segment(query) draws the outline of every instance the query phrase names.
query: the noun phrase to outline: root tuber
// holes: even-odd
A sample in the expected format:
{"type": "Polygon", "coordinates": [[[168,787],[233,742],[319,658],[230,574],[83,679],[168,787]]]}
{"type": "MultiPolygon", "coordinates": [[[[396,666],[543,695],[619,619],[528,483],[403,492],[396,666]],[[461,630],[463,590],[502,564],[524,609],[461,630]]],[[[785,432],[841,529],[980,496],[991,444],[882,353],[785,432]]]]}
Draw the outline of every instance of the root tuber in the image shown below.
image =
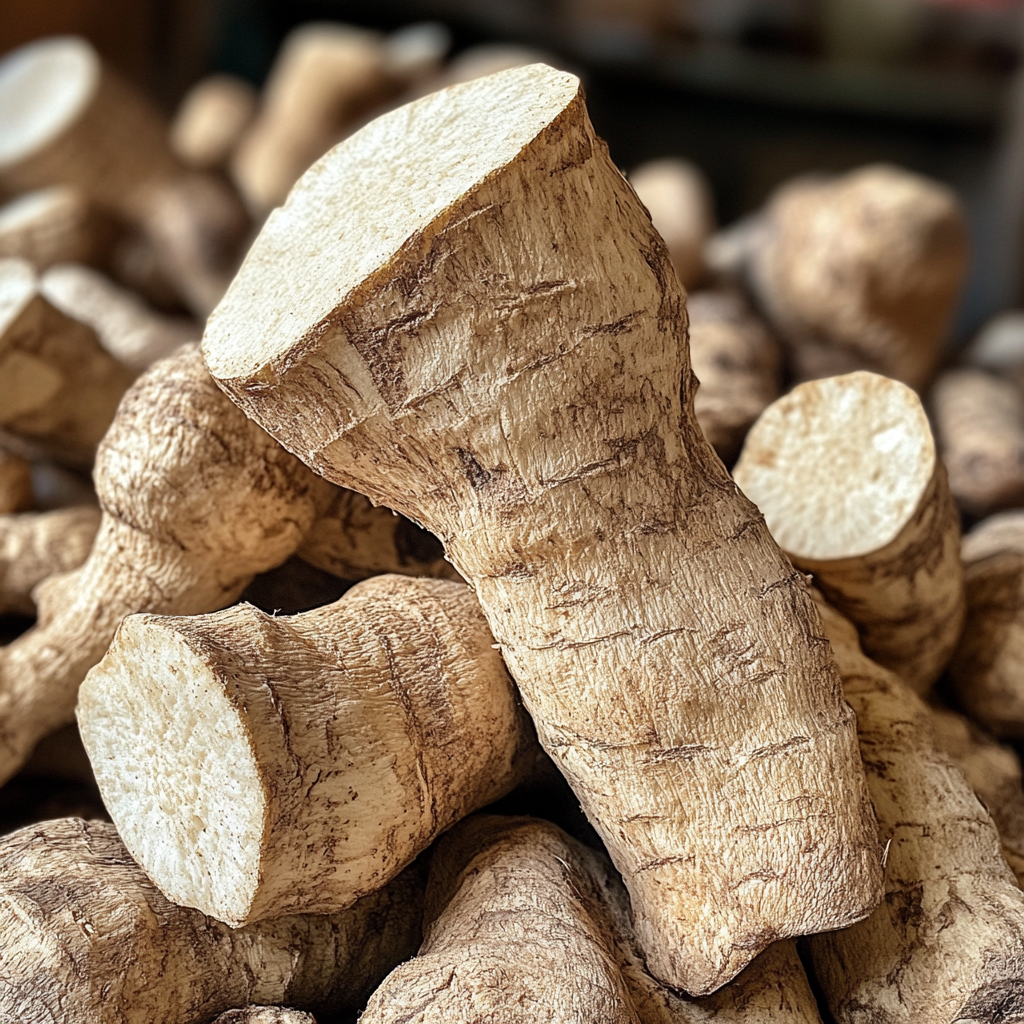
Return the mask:
{"type": "Polygon", "coordinates": [[[26,460],[0,447],[0,514],[5,515],[24,511],[30,507],[32,502],[32,477],[30,465],[26,460]]]}
{"type": "Polygon", "coordinates": [[[314,165],[268,222],[206,330],[203,350],[216,380],[244,410],[320,473],[408,516],[440,537],[453,564],[473,586],[545,746],[570,782],[627,881],[647,962],[662,980],[696,994],[713,992],[777,938],[845,925],[867,914],[880,893],[880,855],[855,744],[855,729],[805,587],[707,444],[693,416],[684,298],[660,237],[590,126],[577,78],[537,64],[448,89],[379,118],[314,165]]]}
{"type": "Polygon", "coordinates": [[[258,102],[256,89],[243,79],[227,74],[216,74],[204,78],[191,88],[182,101],[170,129],[170,145],[176,156],[186,165],[199,170],[222,170],[226,168],[246,129],[255,115],[258,102]]]}
{"type": "Polygon", "coordinates": [[[214,1024],[316,1024],[315,1018],[311,1015],[298,1010],[279,1007],[258,1006],[228,1011],[217,1018],[214,1024]]]}
{"type": "Polygon", "coordinates": [[[775,539],[798,567],[812,573],[827,599],[858,626],[865,652],[896,673],[919,692],[926,692],[944,670],[960,635],[965,611],[959,521],[924,410],[915,392],[899,382],[870,373],[860,372],[802,384],[768,408],[751,430],[733,474],[738,485],[761,510],[775,539]]]}
{"type": "Polygon", "coordinates": [[[38,270],[63,262],[94,263],[103,261],[113,246],[116,233],[114,225],[97,211],[82,192],[70,186],[57,185],[25,194],[0,207],[0,257],[26,259],[38,270]]]}

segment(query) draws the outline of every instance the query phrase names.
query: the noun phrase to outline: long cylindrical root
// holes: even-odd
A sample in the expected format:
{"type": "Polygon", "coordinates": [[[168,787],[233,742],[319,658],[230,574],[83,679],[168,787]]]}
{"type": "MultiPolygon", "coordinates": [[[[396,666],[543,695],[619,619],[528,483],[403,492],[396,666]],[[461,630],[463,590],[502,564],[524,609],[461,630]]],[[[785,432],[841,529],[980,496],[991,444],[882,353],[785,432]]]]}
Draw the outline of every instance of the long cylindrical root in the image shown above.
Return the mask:
{"type": "Polygon", "coordinates": [[[419,940],[423,876],[418,864],[340,915],[288,917],[235,930],[194,911],[169,903],[129,856],[111,824],[68,819],[31,826],[0,840],[0,1018],[31,1024],[206,1024],[220,1012],[252,1004],[284,1004],[320,1012],[356,1011],[385,973],[413,952],[419,940]]]}
{"type": "Polygon", "coordinates": [[[660,159],[640,165],[629,176],[630,183],[649,213],[655,228],[666,243],[672,263],[681,283],[688,289],[700,284],[706,273],[703,255],[704,246],[715,229],[713,200],[708,182],[698,167],[687,161],[679,159],[660,159]]]}
{"type": "Polygon", "coordinates": [[[967,368],[948,371],[939,378],[931,393],[931,402],[941,454],[948,471],[950,488],[957,502],[969,517],[981,517],[1000,510],[1024,505],[1024,396],[1012,381],[994,376],[984,370],[967,368]]]}
{"type": "Polygon", "coordinates": [[[101,512],[96,506],[78,506],[49,512],[0,515],[0,614],[13,613],[30,616],[36,611],[32,595],[34,588],[49,576],[77,569],[87,558],[100,524],[101,512]]]}
{"type": "Polygon", "coordinates": [[[87,562],[74,572],[49,578],[36,589],[39,624],[0,651],[0,782],[10,777],[41,737],[73,719],[78,689],[88,670],[103,657],[121,619],[129,613],[198,614],[230,605],[255,575],[291,556],[332,490],[237,410],[212,383],[196,347],[187,347],[144,374],[127,393],[98,452],[94,476],[103,517],[87,562]]]}
{"type": "Polygon", "coordinates": [[[983,521],[963,539],[967,612],[963,635],[950,665],[950,677],[958,702],[967,713],[996,736],[1017,739],[1024,738],[1024,573],[1024,511],[1003,512],[983,521]]]}
{"type": "Polygon", "coordinates": [[[693,414],[683,295],[660,237],[590,126],[577,78],[537,64],[448,89],[379,118],[315,165],[270,219],[207,329],[203,349],[217,382],[253,417],[322,474],[406,515],[438,536],[457,570],[472,584],[545,745],[574,789],[626,879],[648,963],[661,979],[698,995],[719,988],[775,939],[848,924],[867,914],[880,894],[880,855],[856,746],[855,728],[806,588],[703,438],[693,414]]]}
{"type": "Polygon", "coordinates": [[[924,693],[944,670],[960,636],[965,609],[959,521],[927,418],[916,394],[902,383],[870,373],[859,372],[800,385],[768,408],[749,433],[734,474],[737,484],[762,512],[775,539],[797,567],[811,572],[830,602],[856,623],[866,653],[924,693]]]}
{"type": "Polygon", "coordinates": [[[935,372],[968,263],[968,239],[965,220],[956,196],[945,186],[892,166],[870,166],[833,179],[799,179],[781,188],[769,202],[755,230],[744,229],[737,240],[745,250],[739,260],[759,306],[789,348],[797,378],[805,380],[865,369],[891,376],[920,390],[935,372]]]}
{"type": "Polygon", "coordinates": [[[930,720],[941,750],[948,755],[961,770],[966,780],[992,818],[1001,839],[1003,856],[1013,871],[1020,885],[1024,885],[1024,784],[1020,760],[1014,751],[986,734],[962,715],[945,708],[931,707],[930,720]]]}
{"type": "Polygon", "coordinates": [[[714,995],[694,1001],[660,984],[648,973],[633,936],[627,897],[620,880],[605,858],[575,841],[551,823],[531,818],[477,817],[460,824],[439,843],[432,862],[427,899],[425,942],[416,958],[397,968],[371,998],[362,1024],[392,1024],[489,1020],[495,1024],[629,1021],[641,1024],[818,1024],[820,1017],[792,942],[773,945],[738,978],[714,995]]]}
{"type": "Polygon", "coordinates": [[[932,730],[929,709],[900,679],[862,654],[853,625],[823,604],[823,623],[843,676],[844,692],[856,712],[862,752],[882,838],[888,843],[885,902],[868,919],[842,931],[809,938],[812,967],[837,1024],[858,1022],[944,1024],[954,1021],[1022,1021],[1024,988],[1024,896],[1001,854],[999,832],[959,770],[942,751],[932,730]]]}
{"type": "Polygon", "coordinates": [[[73,184],[99,206],[138,226],[151,240],[165,270],[197,314],[207,314],[230,279],[236,254],[248,226],[244,211],[228,187],[213,177],[187,171],[169,149],[165,122],[147,100],[105,66],[89,44],[75,37],[56,37],[34,42],[8,54],[0,65],[0,183],[14,191],[25,191],[55,184],[73,184]]]}
{"type": "Polygon", "coordinates": [[[758,319],[750,312],[736,293],[703,291],[690,295],[687,300],[691,366],[700,383],[694,397],[695,415],[705,437],[728,466],[736,459],[748,430],[768,405],[780,395],[780,357],[777,343],[758,319]]]}
{"type": "Polygon", "coordinates": [[[243,79],[227,74],[214,74],[203,79],[191,88],[182,101],[170,129],[170,146],[178,158],[186,165],[201,170],[220,170],[226,168],[246,129],[256,113],[258,98],[255,88],[243,79]]]}
{"type": "Polygon", "coordinates": [[[33,497],[31,467],[28,461],[0,447],[0,514],[5,515],[26,511],[31,505],[33,497]]]}
{"type": "Polygon", "coordinates": [[[62,262],[93,263],[104,260],[114,243],[116,230],[108,218],[104,218],[81,191],[71,186],[57,185],[21,195],[0,208],[0,257],[27,259],[38,271],[62,262]]]}
{"type": "Polygon", "coordinates": [[[40,276],[40,290],[49,302],[67,315],[93,328],[102,346],[123,364],[136,372],[147,369],[152,363],[169,355],[186,342],[199,340],[201,332],[198,326],[185,319],[162,316],[150,309],[135,296],[115,284],[98,271],[80,265],[64,264],[52,267],[40,276]]]}
{"type": "Polygon", "coordinates": [[[235,926],[292,913],[335,913],[389,881],[446,829],[470,812],[510,792],[532,763],[533,735],[476,600],[465,584],[383,575],[360,584],[334,604],[292,617],[274,618],[246,605],[201,617],[130,616],[122,623],[105,658],[91,671],[79,694],[78,720],[106,804],[129,850],[167,897],[235,926]]]}
{"type": "Polygon", "coordinates": [[[0,260],[0,428],[9,435],[57,459],[78,465],[91,466],[98,444],[111,422],[120,400],[131,381],[132,373],[101,346],[94,331],[87,325],[63,314],[46,300],[32,268],[25,260],[0,260]]]}

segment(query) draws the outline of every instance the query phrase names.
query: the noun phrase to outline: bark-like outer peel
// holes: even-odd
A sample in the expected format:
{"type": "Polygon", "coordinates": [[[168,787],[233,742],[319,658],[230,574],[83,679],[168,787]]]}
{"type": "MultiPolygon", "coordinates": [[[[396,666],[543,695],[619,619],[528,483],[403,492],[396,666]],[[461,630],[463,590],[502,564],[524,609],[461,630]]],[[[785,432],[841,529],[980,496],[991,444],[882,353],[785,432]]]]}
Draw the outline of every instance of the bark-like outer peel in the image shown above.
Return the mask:
{"type": "Polygon", "coordinates": [[[885,901],[868,919],[844,930],[807,939],[812,967],[837,1024],[941,1024],[975,1021],[991,1024],[1013,1024],[1024,1019],[1024,896],[1001,853],[999,833],[960,771],[942,751],[932,729],[930,709],[900,679],[862,654],[853,625],[822,602],[822,618],[843,678],[845,695],[855,709],[868,784],[887,848],[885,901]]]}
{"type": "Polygon", "coordinates": [[[211,615],[186,617],[130,616],[122,623],[104,660],[91,671],[79,694],[78,719],[104,800],[129,850],[167,897],[235,926],[291,913],[336,913],[388,882],[441,833],[469,813],[509,793],[541,754],[476,599],[464,583],[386,575],[360,583],[333,604],[294,616],[271,617],[246,604],[211,615]],[[231,786],[239,824],[221,802],[220,789],[231,786]],[[243,827],[255,815],[261,820],[250,838],[243,827]],[[195,781],[196,762],[205,766],[195,781]]]}
{"type": "Polygon", "coordinates": [[[0,447],[0,514],[13,514],[26,511],[32,504],[32,481],[30,464],[24,459],[0,447]]]}
{"type": "Polygon", "coordinates": [[[30,1024],[207,1024],[221,1012],[250,1004],[287,1004],[315,1011],[356,1011],[385,973],[415,950],[419,936],[424,870],[415,864],[390,884],[339,915],[289,917],[234,930],[195,911],[170,904],[131,859],[110,823],[66,819],[30,826],[0,839],[0,1020],[30,1024]]]}
{"type": "Polygon", "coordinates": [[[660,978],[697,995],[715,990],[777,938],[847,925],[867,914],[880,894],[880,854],[849,713],[805,583],[774,544],[755,508],[739,494],[693,418],[684,298],[660,238],[591,127],[577,78],[537,64],[446,90],[381,117],[315,164],[269,220],[208,326],[203,349],[216,380],[246,412],[320,473],[408,516],[440,536],[455,567],[473,585],[545,747],[567,776],[627,882],[647,960],[660,978]]]}

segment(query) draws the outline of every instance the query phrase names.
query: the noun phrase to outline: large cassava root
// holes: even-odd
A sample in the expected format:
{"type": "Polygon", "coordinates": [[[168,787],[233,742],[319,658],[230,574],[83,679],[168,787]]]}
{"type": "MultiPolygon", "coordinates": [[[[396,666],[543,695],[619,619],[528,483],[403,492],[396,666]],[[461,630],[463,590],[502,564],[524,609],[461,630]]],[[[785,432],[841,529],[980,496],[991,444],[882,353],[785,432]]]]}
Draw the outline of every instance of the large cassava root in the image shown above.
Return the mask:
{"type": "Polygon", "coordinates": [[[129,613],[196,614],[221,608],[235,600],[256,574],[282,562],[292,554],[332,490],[234,407],[212,383],[196,346],[187,346],[140,377],[126,395],[97,455],[94,477],[103,517],[87,561],[72,573],[50,577],[34,592],[40,614],[37,626],[0,651],[0,779],[7,780],[42,736],[73,719],[78,688],[86,673],[103,656],[122,617],[129,613]]]}
{"type": "Polygon", "coordinates": [[[418,956],[397,968],[370,999],[362,1024],[428,1024],[435,1021],[449,1024],[485,1020],[498,1024],[609,1024],[695,1024],[702,1022],[817,1024],[820,1018],[792,943],[781,943],[767,951],[734,982],[711,997],[691,1001],[660,984],[646,971],[631,934],[627,896],[604,857],[576,842],[551,823],[536,819],[481,817],[466,820],[440,841],[432,860],[425,915],[425,940],[418,956]]]}
{"type": "Polygon", "coordinates": [[[929,709],[900,679],[862,654],[853,625],[822,603],[823,623],[843,676],[844,692],[857,714],[861,749],[882,838],[888,843],[885,901],[868,919],[844,930],[807,939],[813,969],[837,1024],[904,1022],[916,1024],[948,1024],[953,1021],[1024,1021],[1024,897],[1002,855],[997,829],[958,769],[943,752],[932,729],[929,709]]]}
{"type": "Polygon", "coordinates": [[[341,915],[288,917],[235,930],[166,900],[128,855],[112,826],[106,823],[61,820],[30,826],[0,840],[0,1019],[33,1024],[206,1024],[221,1012],[250,1004],[285,1004],[315,1011],[356,1011],[382,976],[414,950],[419,939],[423,876],[418,864],[341,915]]]}
{"type": "Polygon", "coordinates": [[[130,616],[122,623],[104,660],[91,671],[79,694],[78,720],[105,802],[131,854],[168,898],[235,926],[292,913],[336,913],[390,880],[446,829],[470,812],[507,794],[532,766],[536,744],[476,600],[464,583],[382,576],[361,583],[333,604],[293,617],[273,618],[247,605],[200,617],[130,616]]]}
{"type": "Polygon", "coordinates": [[[845,925],[866,915],[880,893],[880,855],[855,744],[855,729],[805,587],[706,443],[693,415],[683,296],[662,243],[588,121],[578,79],[537,64],[446,90],[379,118],[311,168],[266,225],[205,332],[204,351],[214,378],[244,410],[320,473],[410,517],[440,537],[453,564],[475,589],[545,747],[568,778],[627,881],[647,962],[660,978],[697,995],[715,990],[775,939],[845,925]],[[386,179],[361,177],[383,160],[391,170],[386,179]]]}
{"type": "Polygon", "coordinates": [[[865,652],[921,692],[925,692],[944,670],[960,636],[965,610],[959,520],[925,413],[915,392],[899,382],[866,371],[802,384],[768,408],[751,430],[733,474],[737,483],[764,515],[773,536],[797,567],[812,573],[827,599],[858,626],[865,652]]]}
{"type": "Polygon", "coordinates": [[[116,229],[110,218],[104,218],[81,191],[71,186],[56,185],[19,196],[0,208],[0,257],[27,259],[38,271],[61,262],[90,263],[101,262],[107,258],[114,243],[116,229]]]}

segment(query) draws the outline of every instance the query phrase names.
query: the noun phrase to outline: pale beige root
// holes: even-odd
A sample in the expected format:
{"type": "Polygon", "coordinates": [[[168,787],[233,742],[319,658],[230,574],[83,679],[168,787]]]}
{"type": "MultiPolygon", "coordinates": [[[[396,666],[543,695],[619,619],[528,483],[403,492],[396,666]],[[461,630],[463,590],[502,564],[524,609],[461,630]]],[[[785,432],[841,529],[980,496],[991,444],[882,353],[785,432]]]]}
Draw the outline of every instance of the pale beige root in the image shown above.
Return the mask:
{"type": "Polygon", "coordinates": [[[81,191],[71,186],[58,185],[23,194],[0,208],[0,258],[24,258],[40,270],[61,262],[95,263],[103,261],[113,246],[116,230],[108,218],[104,218],[81,191]]]}
{"type": "Polygon", "coordinates": [[[715,230],[713,199],[707,179],[696,165],[678,158],[667,158],[647,162],[633,170],[629,176],[630,184],[649,213],[655,228],[666,243],[673,266],[683,286],[689,289],[699,285],[706,275],[703,252],[706,243],[715,230]]]}
{"type": "Polygon", "coordinates": [[[199,617],[129,616],[121,625],[106,656],[89,674],[79,693],[78,722],[107,807],[132,855],[166,896],[234,926],[295,913],[334,913],[385,884],[457,820],[510,792],[532,764],[535,739],[475,598],[465,584],[385,575],[361,583],[332,605],[278,619],[246,605],[199,617]]]}
{"type": "Polygon", "coordinates": [[[960,771],[943,752],[932,729],[930,709],[898,677],[867,658],[860,650],[853,624],[821,602],[823,623],[843,677],[844,693],[856,712],[862,754],[882,838],[887,842],[885,902],[868,919],[844,930],[807,939],[814,974],[837,1024],[905,1022],[916,1024],[949,1024],[954,1021],[1016,1022],[1024,1019],[1024,895],[1001,854],[999,833],[960,771]]]}
{"type": "Polygon", "coordinates": [[[658,976],[687,992],[706,993],[725,983],[776,938],[845,925],[867,914],[880,893],[880,856],[856,747],[855,728],[805,587],[703,437],[693,415],[683,292],[648,216],[592,131],[577,78],[538,64],[447,89],[378,119],[315,165],[268,222],[206,330],[204,351],[217,382],[252,416],[322,474],[408,516],[440,537],[453,564],[475,590],[540,734],[626,878],[647,959],[658,976]]]}
{"type": "Polygon", "coordinates": [[[955,194],[943,185],[892,166],[872,165],[832,179],[799,179],[784,186],[770,199],[760,228],[746,234],[745,275],[761,308],[788,347],[797,379],[812,379],[864,368],[888,375],[919,389],[926,385],[937,367],[968,262],[968,238],[964,216],[955,194]]]}
{"type": "Polygon", "coordinates": [[[1024,310],[1007,310],[989,320],[961,356],[962,363],[968,366],[988,371],[1010,380],[1020,388],[1024,383],[1024,310]]]}
{"type": "Polygon", "coordinates": [[[942,458],[948,470],[950,488],[957,502],[969,517],[979,518],[1000,510],[1024,505],[1024,396],[1013,382],[980,369],[963,368],[947,371],[940,376],[931,392],[931,405],[942,458]]]}
{"type": "Polygon", "coordinates": [[[0,446],[0,514],[6,515],[26,511],[32,505],[32,478],[31,467],[28,461],[0,446]]]}
{"type": "Polygon", "coordinates": [[[51,304],[69,316],[92,327],[102,346],[123,364],[133,370],[142,371],[156,361],[169,355],[186,342],[199,340],[201,329],[186,318],[174,318],[158,314],[145,305],[139,298],[114,283],[100,272],[82,265],[64,264],[52,267],[40,276],[40,291],[51,304]]]}
{"type": "Polygon", "coordinates": [[[112,421],[117,405],[132,379],[132,373],[101,346],[91,327],[62,313],[45,299],[32,266],[22,259],[0,260],[0,431],[57,460],[88,467],[95,456],[96,447],[112,421]]]}
{"type": "Polygon", "coordinates": [[[315,1018],[310,1014],[301,1011],[282,1007],[254,1006],[243,1009],[230,1010],[216,1018],[213,1024],[316,1024],[315,1018]]]}
{"type": "Polygon", "coordinates": [[[700,291],[687,298],[691,367],[699,382],[694,399],[695,415],[704,435],[727,465],[734,461],[750,427],[767,406],[779,396],[781,368],[778,344],[765,327],[748,309],[737,293],[722,291],[700,291]]]}
{"type": "Polygon", "coordinates": [[[170,904],[129,856],[111,824],[65,819],[30,826],[0,839],[0,1019],[41,1024],[206,1024],[223,1011],[252,1004],[284,1004],[319,1013],[357,1010],[384,974],[414,951],[419,940],[423,882],[420,866],[413,866],[387,886],[340,915],[290,917],[233,930],[194,911],[170,904]]]}
{"type": "Polygon", "coordinates": [[[30,616],[36,614],[32,592],[37,585],[49,576],[79,568],[88,556],[100,523],[101,513],[96,506],[87,505],[46,512],[0,515],[0,614],[13,613],[30,616]]]}
{"type": "Polygon", "coordinates": [[[862,371],[802,384],[769,407],[750,431],[733,475],[738,485],[763,513],[773,536],[796,566],[811,573],[830,602],[856,623],[865,652],[922,693],[929,689],[947,665],[962,631],[965,606],[959,520],[925,412],[916,393],[897,381],[862,371]]]}
{"type": "Polygon", "coordinates": [[[298,556],[309,563],[342,579],[357,580],[384,573],[395,573],[460,580],[459,574],[444,557],[444,549],[436,538],[407,519],[381,506],[374,506],[365,496],[340,487],[333,496],[331,503],[316,520],[297,551],[298,556]]]}
{"type": "Polygon", "coordinates": [[[258,103],[258,93],[251,84],[236,76],[225,74],[214,74],[202,79],[188,91],[178,108],[170,127],[169,141],[172,151],[185,165],[201,170],[218,170],[226,168],[243,134],[255,115],[258,103]]]}
{"type": "Polygon", "coordinates": [[[146,98],[104,65],[87,41],[74,37],[52,37],[23,46],[5,56],[0,66],[0,184],[15,192],[56,184],[73,184],[101,209],[111,211],[143,231],[152,243],[164,269],[194,312],[205,317],[230,278],[239,246],[248,228],[245,212],[227,185],[214,177],[188,171],[170,151],[164,120],[146,98]]]}
{"type": "Polygon", "coordinates": [[[42,736],[73,720],[78,688],[89,669],[103,657],[123,615],[139,612],[187,615],[212,611],[232,603],[256,574],[282,562],[292,554],[331,490],[227,400],[205,372],[197,346],[186,346],[178,354],[155,365],[129,389],[98,452],[93,476],[104,517],[87,561],[74,572],[47,578],[35,591],[38,625],[0,651],[0,782],[9,778],[42,736]]]}
{"type": "Polygon", "coordinates": [[[957,701],[968,715],[998,737],[1024,739],[1024,511],[1011,511],[989,517],[965,536],[963,544],[967,614],[963,635],[950,665],[949,675],[957,701]]]}
{"type": "Polygon", "coordinates": [[[232,175],[251,210],[261,216],[284,201],[290,189],[307,168],[339,140],[346,125],[386,95],[390,84],[386,71],[386,49],[379,33],[333,23],[309,23],[294,30],[283,43],[265,88],[261,110],[239,144],[231,164],[232,175]]]}
{"type": "Polygon", "coordinates": [[[384,62],[385,72],[390,79],[412,89],[436,76],[452,44],[451,32],[441,22],[417,22],[405,26],[391,33],[384,41],[384,62]]]}
{"type": "Polygon", "coordinates": [[[1017,878],[1019,886],[1024,880],[1024,789],[1020,760],[1012,749],[998,742],[963,716],[946,708],[932,707],[930,720],[941,750],[948,755],[964,774],[966,780],[992,818],[1000,836],[1003,856],[1017,878]]]}

